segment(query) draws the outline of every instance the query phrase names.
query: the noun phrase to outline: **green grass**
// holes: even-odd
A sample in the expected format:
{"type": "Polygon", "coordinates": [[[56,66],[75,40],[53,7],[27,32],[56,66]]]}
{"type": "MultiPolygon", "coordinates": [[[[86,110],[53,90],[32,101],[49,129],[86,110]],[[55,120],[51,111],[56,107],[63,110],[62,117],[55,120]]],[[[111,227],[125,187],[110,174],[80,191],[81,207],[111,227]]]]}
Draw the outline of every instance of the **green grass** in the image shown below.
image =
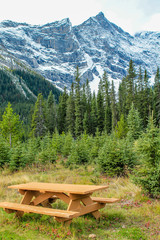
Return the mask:
{"type": "MultiPolygon", "coordinates": [[[[15,190],[6,188],[10,185],[33,181],[62,183],[85,184],[109,184],[109,188],[100,192],[95,193],[94,196],[111,197],[115,197],[120,198],[120,202],[113,204],[109,204],[101,210],[101,216],[100,220],[96,220],[90,214],[73,219],[71,225],[67,226],[57,222],[51,217],[45,215],[31,214],[24,214],[22,218],[16,218],[14,213],[8,215],[4,210],[0,209],[0,240],[42,240],[62,239],[75,240],[88,240],[90,235],[91,234],[95,234],[97,240],[103,240],[107,239],[112,240],[152,240],[156,240],[160,239],[160,201],[151,199],[141,193],[140,189],[136,186],[127,178],[107,178],[99,174],[96,170],[94,166],[80,167],[72,170],[65,168],[60,164],[44,167],[26,169],[12,174],[6,169],[0,172],[1,176],[0,181],[0,201],[5,201],[20,202],[22,196],[15,190]]],[[[66,205],[59,200],[52,204],[57,208],[66,209],[66,205]]]]}

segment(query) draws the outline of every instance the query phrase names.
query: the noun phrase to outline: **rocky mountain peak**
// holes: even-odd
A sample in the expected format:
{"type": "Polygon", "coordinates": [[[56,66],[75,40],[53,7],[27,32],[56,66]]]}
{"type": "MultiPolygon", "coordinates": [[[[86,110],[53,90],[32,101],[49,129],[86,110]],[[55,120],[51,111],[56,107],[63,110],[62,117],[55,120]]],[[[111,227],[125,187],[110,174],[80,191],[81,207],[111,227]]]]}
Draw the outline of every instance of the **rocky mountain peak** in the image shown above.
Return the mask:
{"type": "Polygon", "coordinates": [[[104,14],[101,12],[95,16],[91,17],[83,23],[73,28],[69,18],[43,25],[32,25],[13,22],[11,21],[2,21],[0,29],[0,44],[11,54],[25,63],[61,88],[65,86],[69,88],[73,80],[76,67],[78,65],[80,70],[82,83],[88,78],[89,80],[98,82],[104,71],[105,70],[108,74],[109,78],[114,79],[116,83],[126,75],[130,59],[134,60],[137,70],[141,64],[142,70],[147,69],[148,73],[151,76],[155,74],[156,69],[160,64],[160,60],[159,56],[160,52],[160,33],[156,32],[143,32],[132,36],[116,25],[105,18],[104,14]]]}

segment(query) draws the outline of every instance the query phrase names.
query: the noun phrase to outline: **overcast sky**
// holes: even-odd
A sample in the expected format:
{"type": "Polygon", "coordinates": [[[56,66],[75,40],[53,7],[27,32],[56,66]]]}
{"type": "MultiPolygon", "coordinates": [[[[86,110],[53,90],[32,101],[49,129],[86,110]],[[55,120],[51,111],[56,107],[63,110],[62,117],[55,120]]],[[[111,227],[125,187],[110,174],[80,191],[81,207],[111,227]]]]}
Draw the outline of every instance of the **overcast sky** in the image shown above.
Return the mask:
{"type": "Polygon", "coordinates": [[[70,18],[73,26],[81,23],[86,20],[90,17],[97,15],[101,11],[104,13],[106,18],[110,21],[121,27],[124,30],[132,34],[139,31],[147,30],[156,31],[160,31],[160,0],[2,0],[0,7],[0,21],[6,20],[10,20],[20,22],[26,22],[30,24],[44,24],[65,18],[70,18]]]}

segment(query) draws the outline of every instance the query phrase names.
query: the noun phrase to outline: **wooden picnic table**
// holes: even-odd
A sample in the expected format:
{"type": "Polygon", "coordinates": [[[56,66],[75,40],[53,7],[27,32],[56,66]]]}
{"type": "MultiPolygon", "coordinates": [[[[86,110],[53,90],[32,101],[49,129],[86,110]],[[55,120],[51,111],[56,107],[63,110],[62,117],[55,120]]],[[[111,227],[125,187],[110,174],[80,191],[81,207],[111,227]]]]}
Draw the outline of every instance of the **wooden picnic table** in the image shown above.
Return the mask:
{"type": "Polygon", "coordinates": [[[99,209],[103,208],[106,203],[113,203],[119,200],[115,198],[108,198],[92,197],[93,192],[101,190],[108,188],[108,186],[83,185],[69,184],[58,184],[50,183],[32,182],[29,183],[9,186],[9,188],[18,189],[19,193],[23,195],[22,199],[20,203],[2,202],[0,203],[0,207],[3,207],[5,211],[9,213],[16,212],[16,216],[22,216],[24,212],[31,212],[53,216],[54,216],[57,221],[70,223],[74,217],[77,217],[89,213],[91,213],[96,219],[100,217],[99,209]],[[68,205],[67,210],[53,209],[51,203],[57,199],[64,201],[68,205]]]}

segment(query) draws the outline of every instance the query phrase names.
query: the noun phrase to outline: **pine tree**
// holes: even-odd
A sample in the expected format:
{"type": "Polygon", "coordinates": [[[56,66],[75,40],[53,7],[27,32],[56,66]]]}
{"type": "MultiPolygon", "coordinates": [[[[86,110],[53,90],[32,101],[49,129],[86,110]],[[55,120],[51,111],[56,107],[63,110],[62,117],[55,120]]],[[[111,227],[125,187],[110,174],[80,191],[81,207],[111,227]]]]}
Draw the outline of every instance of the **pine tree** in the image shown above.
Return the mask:
{"type": "Polygon", "coordinates": [[[115,135],[119,138],[121,139],[126,137],[127,133],[127,124],[124,118],[124,115],[122,114],[119,121],[118,121],[116,126],[115,129],[115,135]]]}
{"type": "Polygon", "coordinates": [[[134,61],[130,60],[129,65],[128,74],[126,78],[127,92],[127,110],[129,111],[130,108],[135,99],[134,100],[135,90],[135,79],[136,75],[133,62],[134,61]]]}
{"type": "Polygon", "coordinates": [[[53,95],[52,91],[50,91],[47,101],[46,116],[46,121],[47,131],[48,129],[51,135],[54,131],[56,127],[56,108],[54,95],[53,95]]]}
{"type": "Polygon", "coordinates": [[[105,118],[104,116],[104,129],[106,133],[110,133],[112,128],[112,127],[111,124],[112,126],[111,120],[112,122],[111,118],[112,119],[111,107],[110,90],[110,84],[108,80],[108,77],[105,71],[102,78],[103,85],[104,103],[105,118]]]}
{"type": "Polygon", "coordinates": [[[141,187],[143,191],[150,195],[152,197],[159,198],[160,194],[160,150],[159,152],[160,146],[160,134],[159,129],[155,126],[153,118],[153,116],[150,116],[146,130],[142,135],[136,142],[135,149],[137,153],[139,162],[139,166],[135,170],[135,176],[134,180],[136,184],[138,183],[141,187]]]}
{"type": "Polygon", "coordinates": [[[75,103],[74,88],[74,84],[72,83],[70,94],[67,100],[66,118],[67,131],[71,133],[73,137],[74,135],[75,137],[75,103]]]}
{"type": "Polygon", "coordinates": [[[22,127],[22,123],[19,118],[19,114],[18,116],[15,112],[14,114],[13,111],[12,107],[10,103],[9,102],[4,112],[2,117],[2,121],[0,121],[0,130],[3,137],[7,140],[10,145],[11,146],[18,141],[22,137],[23,133],[22,127]]]}
{"type": "Polygon", "coordinates": [[[116,99],[116,95],[114,86],[114,82],[112,80],[111,95],[111,105],[112,119],[112,129],[113,131],[117,123],[117,112],[116,99]]]}
{"type": "Polygon", "coordinates": [[[157,71],[155,76],[154,87],[154,118],[156,119],[156,123],[159,127],[160,125],[160,75],[159,68],[157,68],[157,71]]]}
{"type": "Polygon", "coordinates": [[[127,121],[128,127],[128,131],[127,136],[128,134],[129,139],[137,139],[140,135],[142,131],[142,121],[139,114],[138,110],[136,110],[133,103],[132,104],[132,105],[128,115],[127,121]]]}
{"type": "Polygon", "coordinates": [[[32,116],[32,122],[31,126],[32,130],[32,135],[36,137],[43,137],[45,134],[47,129],[46,124],[46,115],[45,106],[42,94],[40,93],[37,98],[37,100],[35,104],[34,112],[32,116]]]}
{"type": "Polygon", "coordinates": [[[124,118],[128,117],[127,116],[127,108],[126,104],[127,100],[127,93],[126,84],[126,80],[127,79],[123,78],[121,83],[119,84],[118,97],[118,110],[119,116],[124,115],[124,118]]]}
{"type": "Polygon", "coordinates": [[[144,98],[143,100],[144,92],[143,94],[144,90],[144,80],[142,74],[141,65],[139,68],[139,73],[137,83],[137,93],[135,103],[138,111],[139,111],[141,118],[143,118],[143,104],[144,98]]]}
{"type": "Polygon", "coordinates": [[[144,85],[143,81],[142,70],[140,65],[139,70],[139,72],[137,84],[137,90],[138,92],[142,92],[143,90],[144,85]]]}
{"type": "Polygon", "coordinates": [[[102,86],[102,80],[100,80],[99,85],[99,87],[97,97],[97,126],[100,132],[101,133],[104,129],[104,116],[105,118],[104,109],[104,98],[102,86]]]}
{"type": "Polygon", "coordinates": [[[58,122],[57,120],[58,129],[59,133],[61,133],[66,131],[66,117],[67,103],[68,95],[65,87],[62,95],[60,95],[58,109],[58,122]]]}
{"type": "Polygon", "coordinates": [[[148,122],[149,115],[150,105],[149,98],[150,94],[149,79],[148,75],[146,70],[145,69],[144,79],[144,83],[143,98],[143,106],[142,104],[143,112],[143,123],[144,127],[146,127],[148,122]]]}
{"type": "Polygon", "coordinates": [[[83,84],[81,96],[80,98],[82,99],[80,101],[81,103],[80,102],[81,106],[82,119],[83,121],[84,116],[87,111],[87,105],[86,90],[86,86],[87,85],[83,84]]]}
{"type": "Polygon", "coordinates": [[[91,125],[91,105],[92,97],[91,90],[88,79],[87,78],[85,87],[86,101],[86,111],[84,116],[85,120],[83,121],[85,125],[84,128],[88,134],[92,134],[91,125]],[[85,123],[86,121],[86,125],[85,123]]]}
{"type": "Polygon", "coordinates": [[[80,78],[79,70],[78,65],[76,70],[75,85],[75,135],[77,136],[81,135],[81,134],[83,131],[83,125],[82,112],[81,99],[80,78]]]}
{"type": "Polygon", "coordinates": [[[91,128],[90,133],[94,135],[95,135],[97,127],[97,102],[95,92],[93,92],[93,96],[91,102],[91,128]]]}

